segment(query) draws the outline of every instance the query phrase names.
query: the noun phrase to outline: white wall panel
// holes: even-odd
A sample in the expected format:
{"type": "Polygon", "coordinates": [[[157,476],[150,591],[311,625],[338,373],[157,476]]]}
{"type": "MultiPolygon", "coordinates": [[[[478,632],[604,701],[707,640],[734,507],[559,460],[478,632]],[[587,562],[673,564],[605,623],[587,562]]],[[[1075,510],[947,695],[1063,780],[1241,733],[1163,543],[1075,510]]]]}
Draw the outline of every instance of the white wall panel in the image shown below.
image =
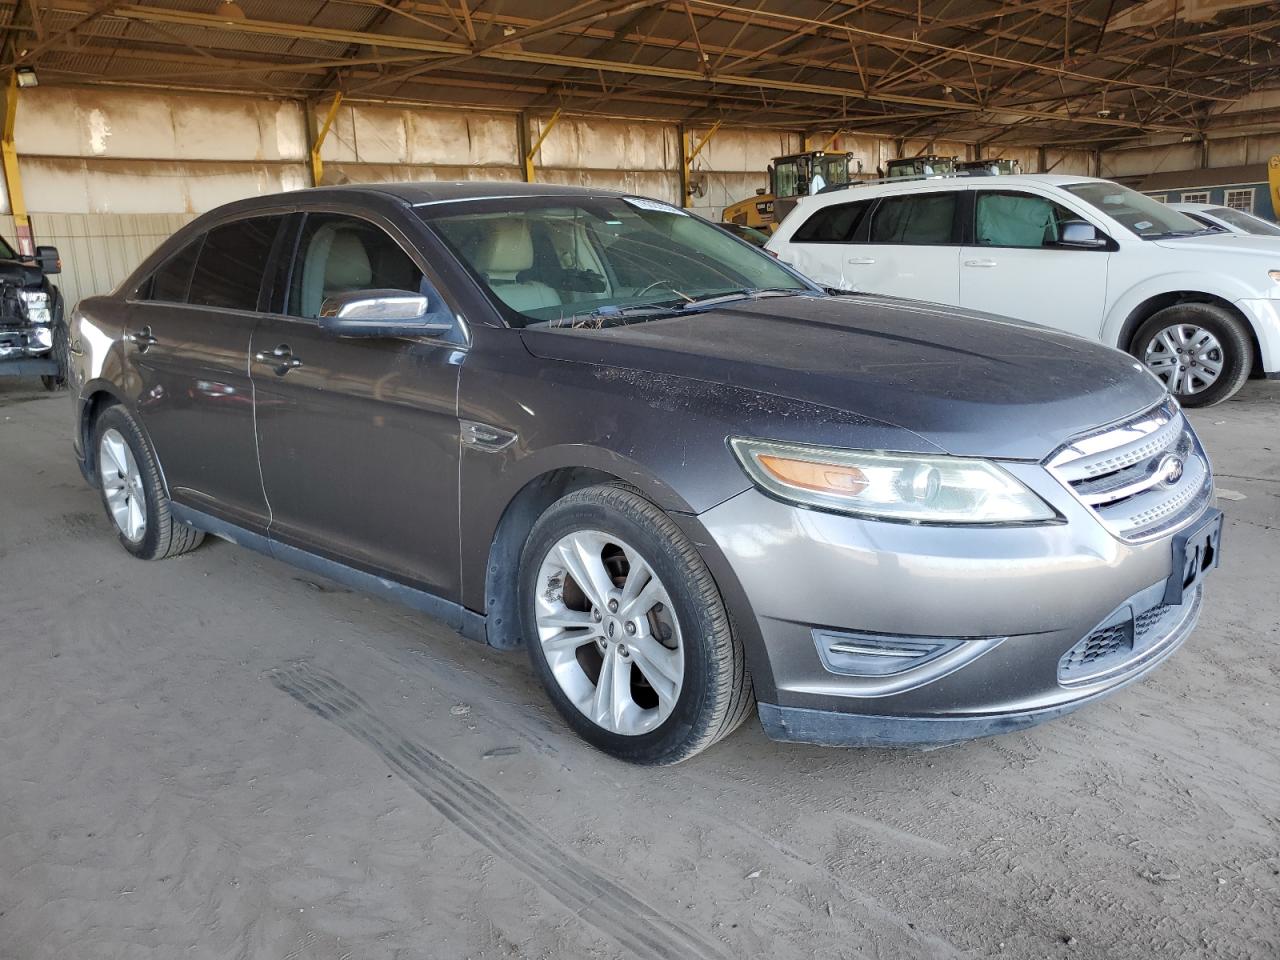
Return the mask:
{"type": "MultiPolygon", "coordinates": [[[[57,246],[63,261],[63,272],[53,280],[62,291],[68,310],[83,297],[112,290],[121,283],[152,250],[194,217],[188,214],[133,215],[92,214],[33,214],[32,225],[37,243],[57,246]]],[[[12,238],[15,224],[10,215],[0,218],[0,233],[12,238]]]]}

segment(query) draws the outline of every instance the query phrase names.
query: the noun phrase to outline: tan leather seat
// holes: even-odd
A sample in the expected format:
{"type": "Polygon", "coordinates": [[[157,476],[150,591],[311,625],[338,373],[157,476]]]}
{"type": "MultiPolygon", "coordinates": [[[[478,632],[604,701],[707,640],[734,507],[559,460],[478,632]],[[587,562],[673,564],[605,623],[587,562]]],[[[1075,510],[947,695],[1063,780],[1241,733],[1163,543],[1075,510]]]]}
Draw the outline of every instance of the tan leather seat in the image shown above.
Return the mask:
{"type": "Polygon", "coordinates": [[[325,298],[337,293],[370,288],[372,283],[372,268],[365,245],[355,231],[323,226],[313,237],[307,249],[303,270],[301,311],[303,316],[316,317],[325,298]]]}
{"type": "Polygon", "coordinates": [[[542,282],[516,279],[520,273],[530,269],[534,263],[534,250],[528,224],[522,220],[512,219],[493,222],[482,238],[474,258],[474,265],[488,281],[495,294],[514,310],[521,311],[560,305],[562,301],[554,289],[542,282]]]}

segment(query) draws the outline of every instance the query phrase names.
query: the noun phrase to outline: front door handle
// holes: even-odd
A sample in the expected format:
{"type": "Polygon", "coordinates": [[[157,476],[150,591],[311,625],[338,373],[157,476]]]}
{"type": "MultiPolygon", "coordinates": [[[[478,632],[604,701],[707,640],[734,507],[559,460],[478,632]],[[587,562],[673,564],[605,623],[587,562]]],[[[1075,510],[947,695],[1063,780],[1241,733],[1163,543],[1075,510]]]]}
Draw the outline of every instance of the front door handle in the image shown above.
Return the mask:
{"type": "Polygon", "coordinates": [[[281,344],[269,352],[257,352],[254,356],[255,361],[272,367],[277,376],[283,376],[290,370],[300,367],[304,364],[301,359],[294,356],[290,347],[286,344],[281,344]]]}
{"type": "Polygon", "coordinates": [[[142,330],[135,333],[131,333],[126,336],[127,341],[138,347],[139,352],[144,352],[151,346],[157,343],[157,339],[152,335],[152,331],[149,325],[142,327],[142,330]]]}
{"type": "Polygon", "coordinates": [[[861,257],[857,258],[848,258],[847,263],[851,265],[870,265],[875,264],[876,260],[874,258],[861,257]]]}
{"type": "Polygon", "coordinates": [[[995,267],[997,264],[996,260],[988,259],[965,260],[965,266],[983,268],[995,267]]]}

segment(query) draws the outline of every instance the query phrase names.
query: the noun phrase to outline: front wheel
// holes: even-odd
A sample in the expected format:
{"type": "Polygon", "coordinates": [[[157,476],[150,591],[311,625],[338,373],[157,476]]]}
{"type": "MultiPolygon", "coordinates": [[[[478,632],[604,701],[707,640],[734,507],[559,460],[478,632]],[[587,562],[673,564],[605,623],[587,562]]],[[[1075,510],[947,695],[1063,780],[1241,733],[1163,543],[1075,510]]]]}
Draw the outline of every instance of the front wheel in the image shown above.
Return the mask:
{"type": "Polygon", "coordinates": [[[1131,352],[1151,370],[1186,407],[1208,406],[1225,400],[1236,393],[1247,380],[1253,364],[1253,345],[1248,331],[1240,318],[1221,306],[1209,303],[1182,303],[1160,310],[1141,325],[1133,339],[1131,352]]]}
{"type": "Polygon", "coordinates": [[[521,557],[520,594],[524,632],[533,666],[557,709],[582,737],[609,754],[639,764],[670,764],[689,758],[734,730],[745,719],[754,701],[740,641],[733,633],[719,590],[694,546],[664,512],[629,488],[606,484],[570,493],[551,506],[535,524],[521,557]]]}

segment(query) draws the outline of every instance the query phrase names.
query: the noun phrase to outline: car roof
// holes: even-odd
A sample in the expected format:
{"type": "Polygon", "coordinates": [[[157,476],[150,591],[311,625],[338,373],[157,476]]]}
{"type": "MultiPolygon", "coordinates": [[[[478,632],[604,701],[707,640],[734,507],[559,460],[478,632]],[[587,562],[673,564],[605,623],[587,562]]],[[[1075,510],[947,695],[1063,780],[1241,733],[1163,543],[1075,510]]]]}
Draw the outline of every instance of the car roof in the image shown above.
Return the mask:
{"type": "Polygon", "coordinates": [[[873,182],[855,181],[849,185],[801,198],[799,206],[811,211],[832,204],[853,202],[863,198],[873,198],[950,190],[964,190],[978,188],[1001,190],[1024,186],[1063,186],[1089,182],[1113,183],[1100,178],[1065,174],[1015,174],[988,176],[957,176],[918,178],[903,178],[897,182],[891,179],[873,182]]]}
{"type": "Polygon", "coordinates": [[[976,186],[998,189],[1009,187],[1036,185],[1060,186],[1085,182],[1113,182],[1094,177],[1064,174],[1012,174],[989,176],[953,176],[918,178],[887,179],[875,182],[853,182],[849,186],[816,195],[824,198],[830,194],[869,195],[879,195],[915,192],[927,192],[940,189],[965,189],[976,186]]]}
{"type": "Polygon", "coordinates": [[[1221,208],[1222,204],[1184,202],[1178,201],[1169,203],[1166,205],[1175,210],[1208,211],[1221,208]]]}
{"type": "Polygon", "coordinates": [[[409,182],[366,183],[306,189],[293,192],[289,195],[304,202],[307,195],[325,193],[374,193],[397,198],[411,205],[453,201],[516,197],[557,196],[625,196],[619,191],[558,184],[503,181],[415,181],[409,182]]]}

